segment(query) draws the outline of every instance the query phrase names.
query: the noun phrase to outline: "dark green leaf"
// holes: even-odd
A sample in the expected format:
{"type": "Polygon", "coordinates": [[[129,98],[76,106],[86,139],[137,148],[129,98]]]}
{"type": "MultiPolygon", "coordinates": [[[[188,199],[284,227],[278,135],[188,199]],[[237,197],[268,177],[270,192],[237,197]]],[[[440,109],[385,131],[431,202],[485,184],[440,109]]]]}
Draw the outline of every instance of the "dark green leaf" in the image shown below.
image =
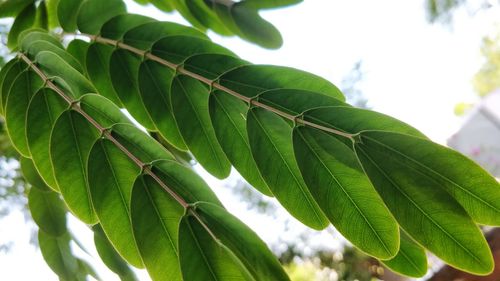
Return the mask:
{"type": "Polygon", "coordinates": [[[91,151],[88,162],[88,171],[91,196],[94,208],[103,229],[110,241],[123,258],[132,265],[138,267],[143,266],[133,235],[130,219],[130,204],[132,188],[136,178],[140,172],[140,168],[133,162],[118,148],[110,141],[106,139],[101,139],[94,144],[91,151]]]}
{"type": "Polygon", "coordinates": [[[340,233],[361,250],[380,259],[388,259],[395,256],[398,250],[399,242],[398,224],[364,173],[353,152],[340,141],[324,132],[303,126],[298,126],[293,131],[293,146],[298,165],[309,190],[324,213],[340,233]]]}
{"type": "Polygon", "coordinates": [[[14,17],[18,15],[26,6],[33,3],[33,0],[7,0],[0,3],[0,18],[10,17],[14,17]]]}
{"type": "Polygon", "coordinates": [[[177,202],[150,177],[144,175],[137,178],[133,189],[131,205],[131,217],[134,234],[144,264],[152,280],[164,280],[166,275],[171,280],[181,280],[181,276],[179,264],[177,248],[178,244],[178,229],[180,220],[184,213],[183,207],[177,202]]]}
{"type": "Polygon", "coordinates": [[[89,46],[87,50],[86,59],[86,65],[87,73],[89,78],[97,89],[98,93],[107,98],[118,106],[122,106],[119,98],[113,87],[111,80],[110,73],[110,61],[114,48],[110,46],[94,43],[89,46]]]}
{"type": "Polygon", "coordinates": [[[255,160],[263,178],[278,201],[296,218],[310,227],[316,229],[323,229],[328,225],[328,221],[309,191],[300,173],[299,168],[295,159],[292,144],[292,128],[283,120],[278,116],[261,108],[252,108],[247,115],[247,124],[249,141],[253,156],[255,160]]]}
{"type": "Polygon", "coordinates": [[[179,257],[182,274],[184,280],[197,281],[222,281],[229,280],[233,281],[242,280],[255,280],[243,266],[236,256],[227,248],[213,237],[195,217],[189,215],[183,217],[180,223],[179,236],[179,257]]]}
{"type": "Polygon", "coordinates": [[[23,71],[16,79],[12,85],[7,96],[7,101],[5,111],[6,128],[12,144],[20,154],[28,158],[30,155],[26,139],[26,122],[27,110],[31,97],[41,88],[43,83],[37,74],[31,71],[23,71]]]}
{"type": "Polygon", "coordinates": [[[26,30],[19,35],[20,49],[23,50],[28,50],[29,46],[34,43],[40,41],[46,41],[63,50],[64,50],[64,48],[61,43],[60,40],[53,35],[50,34],[45,30],[37,28],[33,28],[33,29],[26,30]]]}
{"type": "Polygon", "coordinates": [[[300,70],[288,67],[267,65],[247,65],[231,70],[220,77],[220,84],[228,88],[248,97],[253,97],[267,90],[282,88],[290,88],[310,91],[328,95],[344,102],[345,98],[339,89],[330,82],[316,75],[300,70]]]}
{"type": "Polygon", "coordinates": [[[114,124],[120,123],[129,124],[133,124],[122,112],[116,105],[109,100],[99,95],[95,94],[87,94],[82,96],[79,101],[80,107],[98,123],[105,128],[107,128],[114,124]]]}
{"type": "Polygon", "coordinates": [[[156,128],[148,112],[147,112],[140,96],[138,81],[139,68],[141,63],[141,59],[125,50],[118,49],[113,52],[110,62],[110,74],[113,86],[121,102],[132,116],[143,126],[150,131],[156,131],[156,128]]]}
{"type": "Polygon", "coordinates": [[[227,29],[218,17],[216,13],[212,10],[207,5],[204,0],[186,0],[185,2],[187,7],[192,15],[204,26],[213,30],[217,33],[224,35],[228,35],[226,36],[233,35],[231,31],[227,29]]]}
{"type": "Polygon", "coordinates": [[[41,40],[30,43],[32,44],[25,44],[26,49],[31,58],[35,58],[37,54],[43,51],[51,51],[62,59],[70,66],[79,72],[83,72],[83,68],[79,61],[63,49],[56,45],[49,41],[41,40]]]}
{"type": "Polygon", "coordinates": [[[11,87],[14,82],[19,74],[23,72],[27,67],[25,63],[16,59],[13,59],[2,68],[2,74],[4,74],[0,77],[1,89],[1,96],[2,114],[5,114],[5,106],[6,108],[8,94],[11,87]]]}
{"type": "Polygon", "coordinates": [[[66,210],[63,201],[59,198],[59,194],[52,191],[42,191],[36,188],[32,188],[29,193],[28,200],[29,208],[33,219],[40,229],[52,236],[60,236],[66,233],[66,210]]]}
{"type": "Polygon", "coordinates": [[[126,13],[126,7],[124,2],[120,0],[108,0],[104,1],[100,0],[85,0],[78,11],[77,22],[77,26],[80,32],[90,34],[98,34],[103,24],[112,18],[120,14],[126,13]]]}
{"type": "Polygon", "coordinates": [[[97,220],[91,201],[87,176],[87,160],[91,149],[95,141],[99,138],[99,131],[94,127],[79,113],[70,110],[61,114],[55,123],[52,131],[50,143],[50,154],[55,178],[60,191],[68,207],[74,215],[87,224],[95,224],[97,220]]]}
{"type": "Polygon", "coordinates": [[[7,46],[9,49],[13,49],[17,47],[18,41],[18,37],[21,32],[33,26],[36,14],[36,9],[34,1],[33,3],[26,6],[20,13],[16,18],[12,26],[9,31],[8,36],[7,46]]]}
{"type": "Polygon", "coordinates": [[[256,165],[251,152],[247,134],[245,117],[248,109],[248,105],[224,92],[220,91],[215,91],[210,95],[209,102],[210,116],[215,133],[220,144],[231,163],[248,182],[250,184],[264,194],[269,196],[273,196],[269,188],[264,181],[256,165]]]}
{"type": "Polygon", "coordinates": [[[258,9],[272,9],[285,6],[294,5],[302,2],[302,0],[245,0],[247,8],[248,7],[252,7],[258,9]]]}
{"type": "Polygon", "coordinates": [[[221,54],[199,54],[191,56],[184,61],[183,66],[184,69],[202,76],[208,79],[214,80],[224,73],[230,70],[244,65],[248,65],[249,63],[241,59],[235,57],[221,54]]]}
{"type": "Polygon", "coordinates": [[[211,124],[208,108],[208,104],[209,90],[202,84],[198,81],[186,76],[178,76],[173,80],[171,91],[172,93],[171,98],[173,111],[177,124],[185,142],[194,156],[205,169],[217,178],[224,178],[229,175],[231,166],[218,142],[213,128],[211,124]]]}
{"type": "Polygon", "coordinates": [[[72,32],[76,31],[77,27],[77,18],[79,10],[82,5],[85,1],[79,0],[59,0],[57,8],[58,21],[65,32],[72,32]]]}
{"type": "Polygon", "coordinates": [[[393,258],[389,260],[382,261],[383,264],[392,270],[401,274],[412,277],[422,277],[426,274],[427,270],[427,259],[425,251],[422,247],[417,244],[402,230],[400,230],[401,234],[400,244],[400,248],[397,255],[393,258]]]}
{"type": "Polygon", "coordinates": [[[36,16],[33,27],[37,27],[43,29],[48,29],[48,14],[46,5],[45,0],[38,5],[36,12],[36,16]]]}
{"type": "Polygon", "coordinates": [[[449,264],[462,270],[482,275],[490,273],[493,268],[493,260],[488,245],[478,227],[455,200],[433,180],[421,174],[416,170],[401,164],[394,155],[371,139],[373,133],[366,134],[364,132],[361,136],[361,142],[355,143],[355,149],[362,166],[380,195],[402,228],[421,245],[449,264]]]}
{"type": "Polygon", "coordinates": [[[123,35],[128,31],[140,25],[150,22],[154,21],[154,19],[145,16],[133,14],[125,14],[114,17],[105,23],[101,29],[100,35],[106,38],[116,40],[122,39],[123,35]]]}
{"type": "Polygon", "coordinates": [[[209,226],[210,230],[227,248],[231,250],[234,254],[243,264],[255,280],[289,280],[289,278],[276,258],[263,241],[247,226],[223,208],[204,202],[200,202],[195,205],[196,211],[204,222],[209,226]]]}
{"type": "Polygon", "coordinates": [[[88,49],[90,45],[91,44],[87,42],[79,39],[75,39],[70,42],[67,48],[67,52],[72,55],[75,59],[79,61],[80,65],[84,68],[84,72],[82,73],[86,73],[86,61],[87,49],[88,49]]]}
{"type": "Polygon", "coordinates": [[[58,192],[59,190],[54,177],[53,168],[50,159],[50,137],[53,126],[59,115],[68,107],[67,103],[62,100],[58,94],[52,90],[48,89],[41,89],[32,98],[28,108],[28,112],[26,122],[26,129],[27,141],[31,156],[36,167],[40,175],[50,188],[58,192]]]}
{"type": "Polygon", "coordinates": [[[363,139],[368,138],[371,144],[384,151],[390,157],[402,165],[407,166],[413,170],[412,174],[416,173],[429,178],[433,180],[444,189],[464,207],[474,221],[481,224],[494,225],[500,225],[500,185],[497,180],[490,175],[486,171],[471,160],[451,149],[441,146],[430,141],[401,134],[385,132],[366,132],[361,134],[363,139]]]}
{"type": "Polygon", "coordinates": [[[142,63],[139,70],[139,87],[142,100],[160,134],[171,144],[177,148],[183,150],[187,150],[187,148],[176,124],[172,111],[172,107],[170,101],[170,88],[174,75],[174,71],[159,64],[153,61],[147,60],[142,63]]]}

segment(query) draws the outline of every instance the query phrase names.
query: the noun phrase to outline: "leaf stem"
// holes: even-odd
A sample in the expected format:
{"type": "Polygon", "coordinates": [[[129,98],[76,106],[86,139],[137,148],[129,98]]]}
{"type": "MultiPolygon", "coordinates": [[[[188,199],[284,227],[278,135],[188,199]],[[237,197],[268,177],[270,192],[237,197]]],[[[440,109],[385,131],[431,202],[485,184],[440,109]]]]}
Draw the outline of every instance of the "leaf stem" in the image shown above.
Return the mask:
{"type": "Polygon", "coordinates": [[[227,93],[250,105],[265,109],[293,122],[297,124],[300,124],[314,128],[353,140],[354,134],[352,134],[311,122],[303,119],[301,114],[298,116],[290,114],[260,102],[256,99],[245,96],[220,84],[216,80],[212,80],[185,69],[181,64],[176,64],[156,56],[148,51],[142,50],[126,44],[120,41],[110,39],[95,35],[86,34],[82,33],[81,35],[88,37],[93,41],[117,47],[131,52],[142,57],[149,59],[167,67],[177,72],[197,80],[215,89],[217,89],[227,93]]]}

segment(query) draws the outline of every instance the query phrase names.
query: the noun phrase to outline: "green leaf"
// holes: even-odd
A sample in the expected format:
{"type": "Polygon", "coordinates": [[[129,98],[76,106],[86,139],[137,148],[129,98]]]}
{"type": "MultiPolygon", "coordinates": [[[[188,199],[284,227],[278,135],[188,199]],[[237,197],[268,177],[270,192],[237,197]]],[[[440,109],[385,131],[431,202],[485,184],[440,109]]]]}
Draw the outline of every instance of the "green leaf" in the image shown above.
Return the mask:
{"type": "Polygon", "coordinates": [[[145,16],[133,14],[124,14],[122,15],[118,15],[114,17],[105,23],[101,29],[100,34],[105,38],[116,40],[122,39],[122,38],[126,32],[136,27],[146,23],[156,21],[153,19],[145,16]]]}
{"type": "Polygon", "coordinates": [[[402,228],[421,245],[449,264],[465,271],[480,275],[485,275],[491,272],[493,268],[493,261],[491,252],[480,230],[464,210],[438,183],[415,170],[400,163],[394,155],[371,139],[377,134],[367,132],[360,135],[360,140],[355,143],[355,149],[362,166],[380,195],[402,228]]]}
{"type": "Polygon", "coordinates": [[[399,237],[398,224],[364,173],[353,152],[340,141],[324,132],[303,126],[298,126],[293,131],[293,147],[298,165],[309,190],[324,213],[341,234],[361,250],[380,259],[388,259],[394,257],[398,251],[399,245],[399,237]]]}
{"type": "Polygon", "coordinates": [[[189,215],[183,217],[180,223],[179,236],[179,257],[182,274],[184,280],[197,281],[220,281],[229,280],[233,281],[240,280],[254,280],[233,253],[227,248],[216,240],[200,223],[195,217],[189,215]]]}
{"type": "Polygon", "coordinates": [[[62,280],[76,280],[75,276],[78,270],[78,261],[73,255],[70,248],[70,235],[67,233],[59,237],[54,237],[40,230],[38,231],[38,239],[41,252],[47,264],[62,280]]]}
{"type": "Polygon", "coordinates": [[[61,43],[59,39],[49,33],[45,30],[38,28],[32,28],[34,29],[29,29],[24,31],[20,34],[18,39],[19,39],[20,44],[19,46],[21,50],[28,50],[29,46],[36,42],[42,41],[46,41],[50,43],[60,49],[64,50],[64,48],[61,43]]]}
{"type": "Polygon", "coordinates": [[[252,108],[247,115],[247,124],[249,141],[253,156],[264,180],[278,201],[296,218],[308,226],[315,229],[323,229],[328,225],[328,221],[309,191],[302,177],[298,166],[295,160],[292,144],[292,128],[282,119],[278,116],[263,109],[257,108],[252,108]]]}
{"type": "Polygon", "coordinates": [[[203,39],[208,39],[208,36],[196,29],[185,26],[179,24],[168,22],[162,22],[154,21],[137,26],[126,33],[123,37],[123,42],[126,44],[134,47],[141,50],[148,50],[152,47],[154,43],[162,38],[169,36],[179,35],[195,37],[203,39]]]}
{"type": "Polygon", "coordinates": [[[424,248],[415,243],[408,235],[401,230],[400,248],[397,255],[393,258],[389,260],[382,261],[383,264],[392,270],[401,274],[408,276],[417,278],[422,277],[426,274],[427,270],[427,259],[424,248]]]}
{"type": "Polygon", "coordinates": [[[2,109],[1,107],[2,114],[5,114],[5,106],[6,108],[8,94],[11,87],[14,82],[19,74],[23,72],[27,67],[25,63],[16,59],[13,59],[2,68],[2,74],[4,74],[0,77],[1,87],[1,101],[2,109]]]}
{"type": "Polygon", "coordinates": [[[28,158],[22,157],[20,159],[21,170],[24,177],[27,182],[33,187],[38,189],[42,191],[49,191],[51,190],[46,184],[40,176],[34,165],[32,160],[28,158]]]}
{"type": "Polygon", "coordinates": [[[180,220],[183,215],[184,211],[183,207],[177,202],[150,177],[143,175],[138,177],[134,185],[132,196],[131,209],[131,217],[134,234],[144,264],[152,280],[164,280],[166,275],[171,280],[181,280],[181,276],[179,264],[177,248],[178,242],[178,229],[180,220]]]}
{"type": "Polygon", "coordinates": [[[136,0],[136,2],[146,2],[140,4],[146,4],[149,2],[159,9],[166,12],[171,12],[174,10],[173,3],[167,1],[157,0],[136,0]]]}
{"type": "Polygon", "coordinates": [[[52,236],[60,236],[66,233],[66,210],[63,201],[59,198],[59,194],[51,191],[42,191],[36,188],[32,188],[29,193],[28,200],[29,208],[33,219],[40,229],[52,236]]]}
{"type": "Polygon", "coordinates": [[[28,108],[28,112],[26,120],[26,133],[29,150],[34,164],[45,183],[55,191],[59,191],[58,187],[54,178],[53,169],[50,159],[50,137],[53,126],[58,116],[69,106],[57,93],[50,89],[41,89],[32,98],[28,108]]]}
{"type": "Polygon", "coordinates": [[[16,18],[12,26],[9,31],[8,35],[7,46],[9,49],[13,49],[17,47],[18,41],[18,37],[21,32],[33,26],[36,14],[36,9],[34,1],[32,4],[26,6],[19,14],[16,18]]]}
{"type": "Polygon", "coordinates": [[[119,98],[113,87],[111,80],[110,73],[110,61],[114,48],[110,46],[94,43],[88,47],[86,57],[86,67],[88,76],[90,80],[96,88],[99,94],[107,98],[118,106],[122,106],[119,98]]]}
{"type": "Polygon", "coordinates": [[[174,75],[174,71],[159,64],[153,61],[148,60],[141,63],[139,71],[139,87],[142,100],[160,134],[171,144],[177,148],[183,150],[188,150],[183,140],[176,123],[172,111],[172,107],[170,101],[170,88],[174,75]]]}
{"type": "Polygon", "coordinates": [[[77,17],[79,13],[80,8],[85,1],[77,0],[59,0],[57,8],[58,21],[65,32],[72,32],[76,31],[77,27],[77,17]]]}
{"type": "Polygon", "coordinates": [[[95,211],[99,219],[101,225],[109,240],[124,259],[132,265],[136,267],[144,267],[138,251],[133,235],[130,219],[130,203],[133,184],[141,169],[133,162],[118,148],[110,141],[106,139],[100,139],[94,145],[91,150],[88,162],[88,174],[91,197],[95,211]]]}
{"type": "Polygon", "coordinates": [[[58,19],[57,10],[58,5],[60,0],[45,0],[46,6],[47,6],[48,16],[48,24],[49,30],[51,30],[55,28],[60,26],[58,19]]]}
{"type": "Polygon", "coordinates": [[[224,73],[230,70],[244,65],[248,65],[249,63],[239,58],[232,56],[220,54],[214,54],[200,54],[191,56],[185,60],[183,64],[183,68],[189,71],[202,76],[208,79],[214,80],[224,73]]]}
{"type": "Polygon", "coordinates": [[[495,225],[500,225],[500,185],[496,179],[474,162],[461,154],[451,149],[441,146],[430,141],[396,133],[382,132],[364,132],[361,137],[369,139],[370,143],[385,151],[387,155],[402,165],[409,167],[414,172],[433,180],[463,206],[473,220],[480,224],[495,225]]]}
{"type": "Polygon", "coordinates": [[[77,277],[78,279],[87,280],[86,276],[90,276],[94,279],[98,281],[102,281],[102,280],[98,275],[95,270],[89,263],[82,259],[77,259],[78,267],[78,275],[77,277]]]}
{"type": "Polygon", "coordinates": [[[79,103],[81,108],[98,123],[106,128],[114,124],[121,123],[128,124],[132,124],[132,123],[113,102],[97,94],[86,94],[79,99],[79,103]]]}
{"type": "Polygon", "coordinates": [[[185,142],[194,156],[205,169],[217,178],[224,178],[228,176],[230,172],[231,166],[217,140],[213,127],[212,128],[208,108],[208,96],[209,90],[202,84],[198,81],[186,76],[178,76],[173,80],[171,91],[172,92],[171,99],[174,116],[182,136],[185,142]]]}
{"type": "Polygon", "coordinates": [[[258,101],[277,109],[292,115],[298,115],[309,109],[327,106],[349,106],[349,105],[335,98],[325,95],[305,90],[291,89],[272,89],[259,94],[258,101]]]}
{"type": "Polygon", "coordinates": [[[75,39],[70,42],[67,48],[67,52],[73,56],[80,64],[84,69],[83,73],[86,73],[86,61],[87,49],[88,49],[90,45],[91,44],[87,42],[79,39],[75,39]]]}
{"type": "Polygon", "coordinates": [[[264,194],[269,196],[273,196],[267,185],[264,181],[253,158],[247,134],[245,117],[248,109],[248,105],[224,92],[220,91],[215,91],[210,95],[209,102],[210,117],[217,139],[230,162],[247,181],[251,185],[264,194]]]}
{"type": "Polygon", "coordinates": [[[121,102],[126,108],[129,113],[143,126],[150,131],[155,131],[157,130],[142,101],[139,90],[138,81],[139,68],[141,63],[141,59],[125,50],[119,49],[114,51],[111,57],[109,70],[113,86],[121,102]]]}
{"type": "Polygon", "coordinates": [[[243,264],[255,280],[290,280],[277,259],[262,240],[247,226],[223,208],[206,202],[199,202],[194,205],[196,212],[201,218],[205,224],[209,226],[210,230],[227,248],[231,250],[234,254],[243,264]]]}
{"type": "Polygon", "coordinates": [[[177,64],[181,63],[190,56],[198,54],[206,53],[221,54],[231,56],[236,56],[234,53],[225,48],[206,39],[183,35],[174,35],[165,37],[155,42],[151,49],[152,54],[173,63],[177,64]]]}
{"type": "Polygon", "coordinates": [[[219,80],[220,84],[228,88],[248,97],[254,97],[263,92],[270,89],[287,88],[306,90],[323,94],[344,101],[345,99],[339,89],[330,82],[316,75],[300,70],[288,67],[267,65],[246,65],[232,70],[221,76],[219,80]]]}
{"type": "Polygon", "coordinates": [[[18,15],[21,11],[25,9],[28,5],[33,3],[33,0],[7,0],[0,3],[0,18],[10,17],[14,17],[18,15]]]}
{"type": "Polygon", "coordinates": [[[36,11],[36,15],[33,26],[36,27],[44,29],[48,29],[48,13],[47,9],[46,4],[45,2],[41,2],[38,6],[36,11]]]}
{"type": "Polygon", "coordinates": [[[103,262],[108,268],[119,276],[122,281],[134,281],[138,280],[134,273],[123,258],[118,254],[109,241],[99,224],[93,226],[92,229],[94,233],[94,243],[99,256],[103,262]]]}
{"type": "Polygon", "coordinates": [[[248,7],[252,7],[256,9],[272,9],[285,6],[294,5],[302,2],[302,0],[245,0],[246,6],[248,7]]]}
{"type": "Polygon", "coordinates": [[[211,189],[200,176],[191,169],[184,166],[174,161],[168,161],[161,160],[152,162],[152,169],[156,176],[167,186],[188,203],[193,203],[202,201],[223,207],[222,204],[211,189]]]}
{"type": "Polygon", "coordinates": [[[120,0],[108,0],[104,1],[100,0],[85,0],[78,11],[77,20],[77,26],[80,32],[90,34],[98,34],[103,24],[112,18],[118,15],[126,13],[126,7],[124,2],[120,0]]]}
{"type": "Polygon", "coordinates": [[[68,207],[72,213],[86,224],[94,224],[98,221],[92,205],[87,177],[87,160],[91,149],[94,143],[100,136],[98,130],[94,127],[79,113],[72,110],[68,110],[61,114],[55,123],[52,131],[50,143],[50,154],[55,178],[60,191],[68,207]]]}
{"type": "Polygon", "coordinates": [[[402,133],[423,139],[427,137],[416,129],[401,121],[386,115],[374,111],[346,106],[326,106],[320,108],[312,109],[304,112],[304,119],[326,127],[354,134],[367,130],[382,130],[402,133]]]}
{"type": "Polygon", "coordinates": [[[37,74],[31,71],[23,71],[16,79],[12,85],[7,96],[5,112],[6,128],[12,144],[20,154],[26,157],[30,156],[26,138],[26,122],[27,110],[31,97],[41,88],[43,83],[37,74]]]}
{"type": "Polygon", "coordinates": [[[62,59],[70,66],[79,72],[83,72],[83,68],[79,61],[63,49],[58,46],[59,44],[55,45],[50,41],[46,41],[42,40],[36,41],[29,44],[24,44],[25,49],[32,59],[39,53],[43,51],[51,51],[62,59]]]}
{"type": "Polygon", "coordinates": [[[210,7],[206,4],[204,0],[186,0],[185,2],[188,9],[191,14],[204,26],[213,30],[217,33],[224,35],[229,36],[233,34],[230,30],[227,29],[214,11],[210,9],[210,7]]]}
{"type": "Polygon", "coordinates": [[[58,76],[66,83],[59,86],[66,88],[71,95],[76,98],[80,97],[85,94],[97,92],[93,86],[79,71],[74,68],[69,64],[62,58],[56,54],[50,51],[41,51],[36,55],[35,59],[38,63],[39,68],[49,77],[58,76]]]}

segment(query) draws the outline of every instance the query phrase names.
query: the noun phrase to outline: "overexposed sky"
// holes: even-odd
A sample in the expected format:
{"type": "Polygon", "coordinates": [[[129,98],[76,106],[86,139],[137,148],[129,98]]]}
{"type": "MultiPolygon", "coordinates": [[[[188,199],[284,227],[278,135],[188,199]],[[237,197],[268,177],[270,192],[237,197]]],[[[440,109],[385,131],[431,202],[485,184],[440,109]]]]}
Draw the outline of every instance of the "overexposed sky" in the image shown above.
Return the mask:
{"type": "MultiPolygon", "coordinates": [[[[500,19],[500,9],[495,8],[471,18],[465,10],[460,10],[456,15],[453,27],[427,24],[422,0],[413,1],[383,0],[378,1],[364,0],[308,0],[296,6],[262,13],[269,20],[281,31],[284,39],[284,47],[275,51],[266,50],[236,38],[224,38],[210,34],[215,41],[226,46],[245,59],[255,63],[284,65],[294,67],[317,74],[339,85],[342,79],[357,61],[362,60],[366,74],[360,87],[374,109],[412,124],[438,143],[445,143],[447,138],[459,128],[461,119],[454,116],[453,109],[456,103],[476,100],[470,80],[482,63],[479,48],[482,36],[492,32],[495,19],[500,19]]],[[[29,236],[21,225],[24,221],[17,211],[0,222],[0,239],[15,239],[16,243],[8,256],[0,252],[0,280],[57,280],[41,259],[40,252],[27,245],[29,236]]],[[[268,242],[276,236],[275,229],[244,212],[245,207],[240,204],[226,204],[230,210],[240,216],[268,242]]],[[[129,12],[141,13],[163,20],[185,22],[180,16],[161,13],[153,8],[140,7],[129,0],[129,12]]],[[[231,195],[221,187],[224,183],[207,176],[208,181],[224,202],[232,201],[231,195]]],[[[112,275],[103,274],[104,280],[112,280],[112,275]]],[[[91,246],[92,241],[84,241],[91,246]]]]}

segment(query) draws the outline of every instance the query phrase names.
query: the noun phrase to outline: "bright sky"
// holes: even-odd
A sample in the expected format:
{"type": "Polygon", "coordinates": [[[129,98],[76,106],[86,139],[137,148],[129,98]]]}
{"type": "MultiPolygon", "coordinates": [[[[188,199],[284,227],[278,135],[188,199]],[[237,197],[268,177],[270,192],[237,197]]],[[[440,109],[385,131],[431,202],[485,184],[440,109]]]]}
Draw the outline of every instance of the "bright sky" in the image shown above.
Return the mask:
{"type": "MultiPolygon", "coordinates": [[[[491,9],[472,18],[463,10],[456,15],[453,28],[427,24],[422,1],[382,0],[378,1],[364,0],[335,1],[327,0],[314,0],[292,7],[263,13],[281,32],[284,38],[284,46],[276,51],[265,50],[236,38],[224,38],[214,35],[213,39],[239,54],[243,58],[255,63],[285,65],[312,72],[326,78],[338,85],[356,61],[362,60],[366,73],[361,89],[374,109],[405,121],[419,129],[437,142],[445,143],[447,138],[459,128],[461,120],[452,113],[456,103],[476,100],[470,82],[473,75],[481,65],[479,46],[482,37],[491,32],[494,21],[500,18],[500,9],[491,9]]],[[[41,260],[41,255],[28,245],[29,235],[22,225],[23,217],[15,211],[10,217],[0,221],[0,240],[16,239],[16,244],[9,255],[0,254],[0,276],[2,280],[57,280],[41,260]]],[[[245,213],[245,206],[241,204],[230,204],[227,208],[241,217],[268,242],[276,238],[276,229],[269,230],[269,223],[264,223],[254,216],[245,213]]],[[[184,22],[179,16],[168,15],[130,3],[129,12],[143,13],[158,19],[184,22]]],[[[225,203],[233,199],[229,192],[219,185],[228,184],[206,177],[215,190],[221,189],[218,193],[225,203]]],[[[103,274],[104,280],[113,280],[111,276],[103,274]]],[[[330,244],[339,242],[330,237],[330,244]]]]}

